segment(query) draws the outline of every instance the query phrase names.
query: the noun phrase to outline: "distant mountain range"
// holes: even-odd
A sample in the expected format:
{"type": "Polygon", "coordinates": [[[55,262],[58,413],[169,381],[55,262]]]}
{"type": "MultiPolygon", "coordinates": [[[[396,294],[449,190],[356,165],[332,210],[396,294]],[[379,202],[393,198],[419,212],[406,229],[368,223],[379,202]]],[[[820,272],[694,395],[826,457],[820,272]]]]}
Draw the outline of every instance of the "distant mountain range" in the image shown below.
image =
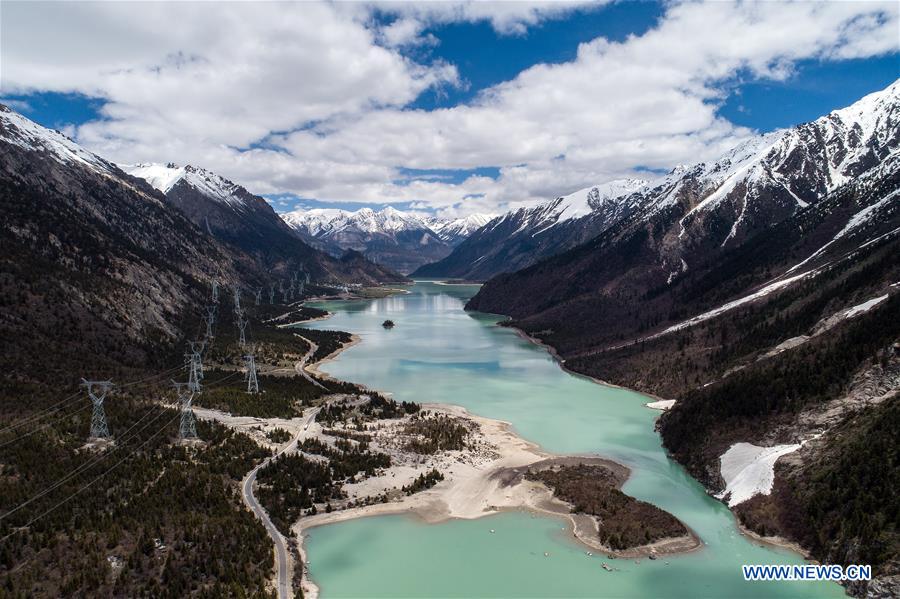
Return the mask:
{"type": "MultiPolygon", "coordinates": [[[[758,533],[796,539],[823,563],[873,563],[879,580],[867,586],[874,596],[897,596],[900,541],[895,530],[881,525],[898,506],[897,500],[884,500],[900,482],[896,459],[878,457],[896,451],[896,426],[900,426],[900,159],[900,81],[886,89],[811,122],[750,139],[714,161],[681,167],[654,181],[601,186],[533,208],[504,215],[475,233],[440,263],[419,269],[417,276],[433,269],[462,278],[490,278],[468,305],[470,309],[512,316],[510,323],[555,348],[568,369],[678,401],[658,422],[665,446],[691,473],[715,492],[726,493],[720,459],[738,442],[767,448],[780,443],[796,450],[776,463],[773,492],[733,504],[743,524],[758,533]]],[[[866,594],[866,584],[850,585],[854,595],[866,594]]]]}
{"type": "Polygon", "coordinates": [[[428,218],[404,212],[389,206],[377,212],[367,207],[354,212],[337,209],[320,209],[298,210],[280,215],[307,243],[336,254],[349,249],[361,252],[371,260],[403,273],[411,272],[423,264],[439,260],[448,254],[469,235],[491,219],[491,215],[475,214],[455,219],[428,218]]]}

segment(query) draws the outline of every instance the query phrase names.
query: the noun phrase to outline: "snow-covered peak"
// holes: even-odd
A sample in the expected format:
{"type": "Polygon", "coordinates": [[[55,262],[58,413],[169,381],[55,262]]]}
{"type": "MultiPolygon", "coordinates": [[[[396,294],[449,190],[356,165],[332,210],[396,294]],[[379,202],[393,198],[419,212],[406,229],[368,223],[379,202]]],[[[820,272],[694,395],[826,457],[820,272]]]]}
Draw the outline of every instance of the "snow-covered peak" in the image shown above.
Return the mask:
{"type": "Polygon", "coordinates": [[[443,240],[449,242],[468,237],[497,216],[493,214],[474,213],[463,217],[452,219],[432,218],[427,221],[431,229],[443,240]]]}
{"type": "Polygon", "coordinates": [[[627,196],[645,187],[649,183],[645,180],[628,178],[617,180],[582,189],[566,196],[558,198],[549,204],[555,217],[555,222],[560,223],[570,220],[581,218],[591,214],[607,203],[627,196]]]}
{"type": "Polygon", "coordinates": [[[644,179],[628,178],[616,180],[585,188],[564,196],[530,207],[522,208],[505,214],[491,226],[495,227],[504,222],[515,222],[517,227],[516,232],[531,231],[534,236],[562,224],[597,214],[601,211],[615,213],[623,209],[629,197],[647,187],[650,183],[644,179]]]}
{"type": "Polygon", "coordinates": [[[303,231],[315,237],[325,234],[333,230],[336,223],[346,223],[348,217],[351,213],[347,211],[339,209],[298,209],[287,213],[280,214],[281,218],[292,228],[296,230],[303,231]]]}
{"type": "Polygon", "coordinates": [[[355,231],[370,234],[385,234],[390,235],[403,231],[432,230],[423,218],[388,206],[378,211],[366,207],[353,212],[339,209],[300,209],[281,215],[282,219],[292,228],[303,231],[315,237],[320,237],[344,231],[355,231]]]}
{"type": "Polygon", "coordinates": [[[881,125],[885,125],[885,119],[894,116],[893,126],[897,126],[898,108],[900,104],[900,78],[885,89],[869,94],[853,104],[845,108],[833,111],[826,117],[822,117],[819,121],[836,120],[842,123],[846,128],[851,128],[855,125],[859,126],[863,138],[869,138],[881,125]]]}
{"type": "Polygon", "coordinates": [[[142,163],[131,165],[120,165],[121,169],[134,176],[145,179],[150,185],[164,193],[169,193],[178,183],[182,181],[207,197],[214,200],[224,202],[234,207],[241,207],[246,206],[246,190],[242,187],[219,175],[205,169],[188,165],[181,167],[173,163],[164,164],[150,163],[142,163]]]}
{"type": "Polygon", "coordinates": [[[388,206],[377,212],[369,208],[364,208],[350,215],[349,221],[364,231],[372,233],[393,233],[403,231],[428,229],[427,224],[420,217],[400,211],[390,206],[388,206]]]}
{"type": "Polygon", "coordinates": [[[112,173],[116,170],[112,164],[81,146],[60,132],[46,128],[15,112],[4,105],[0,104],[0,138],[10,143],[29,150],[49,153],[56,160],[61,163],[78,163],[106,173],[112,173]]]}
{"type": "Polygon", "coordinates": [[[713,208],[726,197],[742,182],[763,176],[766,166],[763,161],[786,134],[786,130],[778,130],[767,134],[753,137],[744,141],[712,163],[701,163],[686,172],[701,182],[703,187],[715,190],[693,209],[697,210],[713,208]]]}
{"type": "Polygon", "coordinates": [[[124,164],[119,165],[121,169],[133,176],[146,180],[151,186],[165,194],[185,175],[185,168],[177,166],[173,163],[169,163],[165,165],[153,163],[140,163],[131,165],[124,164]]]}

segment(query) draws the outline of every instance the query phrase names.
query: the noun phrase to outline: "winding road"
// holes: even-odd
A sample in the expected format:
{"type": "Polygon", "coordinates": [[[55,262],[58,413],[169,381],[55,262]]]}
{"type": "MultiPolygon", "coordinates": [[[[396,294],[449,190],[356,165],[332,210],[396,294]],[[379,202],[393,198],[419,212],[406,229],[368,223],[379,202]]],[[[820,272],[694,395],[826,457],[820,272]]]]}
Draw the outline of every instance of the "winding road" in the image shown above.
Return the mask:
{"type": "Polygon", "coordinates": [[[319,387],[319,388],[327,390],[328,389],[306,371],[305,366],[308,361],[318,349],[318,345],[309,339],[295,333],[294,335],[309,344],[309,349],[305,355],[295,365],[295,369],[297,373],[311,383],[319,387]]]}
{"type": "Polygon", "coordinates": [[[253,486],[259,470],[267,465],[275,458],[296,448],[300,438],[314,420],[320,408],[316,407],[311,410],[302,430],[273,456],[266,459],[250,471],[242,481],[242,495],[245,503],[263,523],[274,543],[276,554],[276,568],[277,592],[279,599],[290,599],[293,595],[288,565],[289,559],[287,545],[285,539],[272,522],[267,512],[259,503],[253,494],[253,486]]]}

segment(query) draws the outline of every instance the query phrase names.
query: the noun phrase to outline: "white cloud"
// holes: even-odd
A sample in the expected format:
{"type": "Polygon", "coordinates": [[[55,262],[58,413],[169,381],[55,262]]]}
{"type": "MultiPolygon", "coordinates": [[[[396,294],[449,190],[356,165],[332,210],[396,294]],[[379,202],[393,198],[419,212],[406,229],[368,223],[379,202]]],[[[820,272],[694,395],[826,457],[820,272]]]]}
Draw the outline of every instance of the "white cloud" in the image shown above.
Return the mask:
{"type": "Polygon", "coordinates": [[[488,21],[503,34],[516,34],[531,25],[573,10],[578,4],[502,2],[379,3],[378,10],[397,16],[387,27],[374,22],[369,4],[138,4],[5,3],[3,26],[3,93],[31,89],[78,92],[107,98],[103,120],[79,127],[78,140],[122,163],[142,160],[191,162],[216,170],[260,193],[293,193],[322,200],[409,203],[453,213],[500,210],[540,200],[633,172],[634,166],[664,168],[713,156],[751,133],[716,115],[724,83],[737,75],[784,80],[800,59],[840,60],[897,51],[898,7],[895,3],[688,3],[671,5],[656,28],[616,44],[600,38],[581,45],[573,62],[538,65],[482,93],[471,103],[427,112],[407,107],[425,90],[461,83],[454,65],[413,62],[396,49],[428,42],[427,24],[456,21],[488,21]],[[500,167],[498,180],[476,175],[458,184],[433,176],[405,182],[397,169],[469,169],[484,166],[500,167]],[[288,151],[237,151],[263,139],[288,151]]]}
{"type": "Polygon", "coordinates": [[[404,31],[412,35],[417,35],[418,31],[412,31],[412,23],[418,23],[420,30],[429,24],[488,21],[498,33],[505,35],[524,35],[528,28],[549,19],[559,18],[567,15],[575,10],[599,6],[606,3],[610,0],[550,0],[540,1],[518,0],[502,0],[498,1],[476,0],[446,1],[448,0],[394,1],[370,2],[365,5],[375,8],[384,13],[399,16],[404,31]]]}

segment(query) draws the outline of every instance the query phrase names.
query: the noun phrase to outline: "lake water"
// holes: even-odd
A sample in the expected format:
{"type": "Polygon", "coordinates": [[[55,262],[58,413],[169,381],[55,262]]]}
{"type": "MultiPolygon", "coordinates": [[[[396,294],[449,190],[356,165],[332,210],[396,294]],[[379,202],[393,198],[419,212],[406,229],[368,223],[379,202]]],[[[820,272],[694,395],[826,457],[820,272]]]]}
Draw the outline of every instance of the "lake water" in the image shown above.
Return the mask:
{"type": "Polygon", "coordinates": [[[555,453],[598,454],[633,468],[624,492],[668,510],[692,528],[706,544],[700,552],[657,560],[609,560],[604,556],[589,556],[562,531],[563,521],[522,512],[504,513],[472,521],[456,520],[431,526],[405,516],[371,517],[315,528],[307,541],[310,575],[326,597],[841,597],[844,591],[838,584],[802,582],[766,583],[742,581],[740,564],[804,563],[800,555],[752,543],[738,533],[733,515],[665,455],[653,423],[659,413],[642,405],[652,400],[635,392],[603,386],[564,372],[545,350],[496,325],[498,316],[465,312],[462,307],[478,287],[419,282],[407,294],[369,301],[325,302],[314,304],[335,314],[331,319],[311,323],[310,327],[351,331],[363,340],[321,368],[329,374],[392,394],[396,400],[458,404],[477,414],[508,421],[520,435],[555,453]],[[600,568],[603,561],[622,570],[610,573],[600,568]],[[397,324],[387,331],[380,324],[388,318],[397,324]]]}

